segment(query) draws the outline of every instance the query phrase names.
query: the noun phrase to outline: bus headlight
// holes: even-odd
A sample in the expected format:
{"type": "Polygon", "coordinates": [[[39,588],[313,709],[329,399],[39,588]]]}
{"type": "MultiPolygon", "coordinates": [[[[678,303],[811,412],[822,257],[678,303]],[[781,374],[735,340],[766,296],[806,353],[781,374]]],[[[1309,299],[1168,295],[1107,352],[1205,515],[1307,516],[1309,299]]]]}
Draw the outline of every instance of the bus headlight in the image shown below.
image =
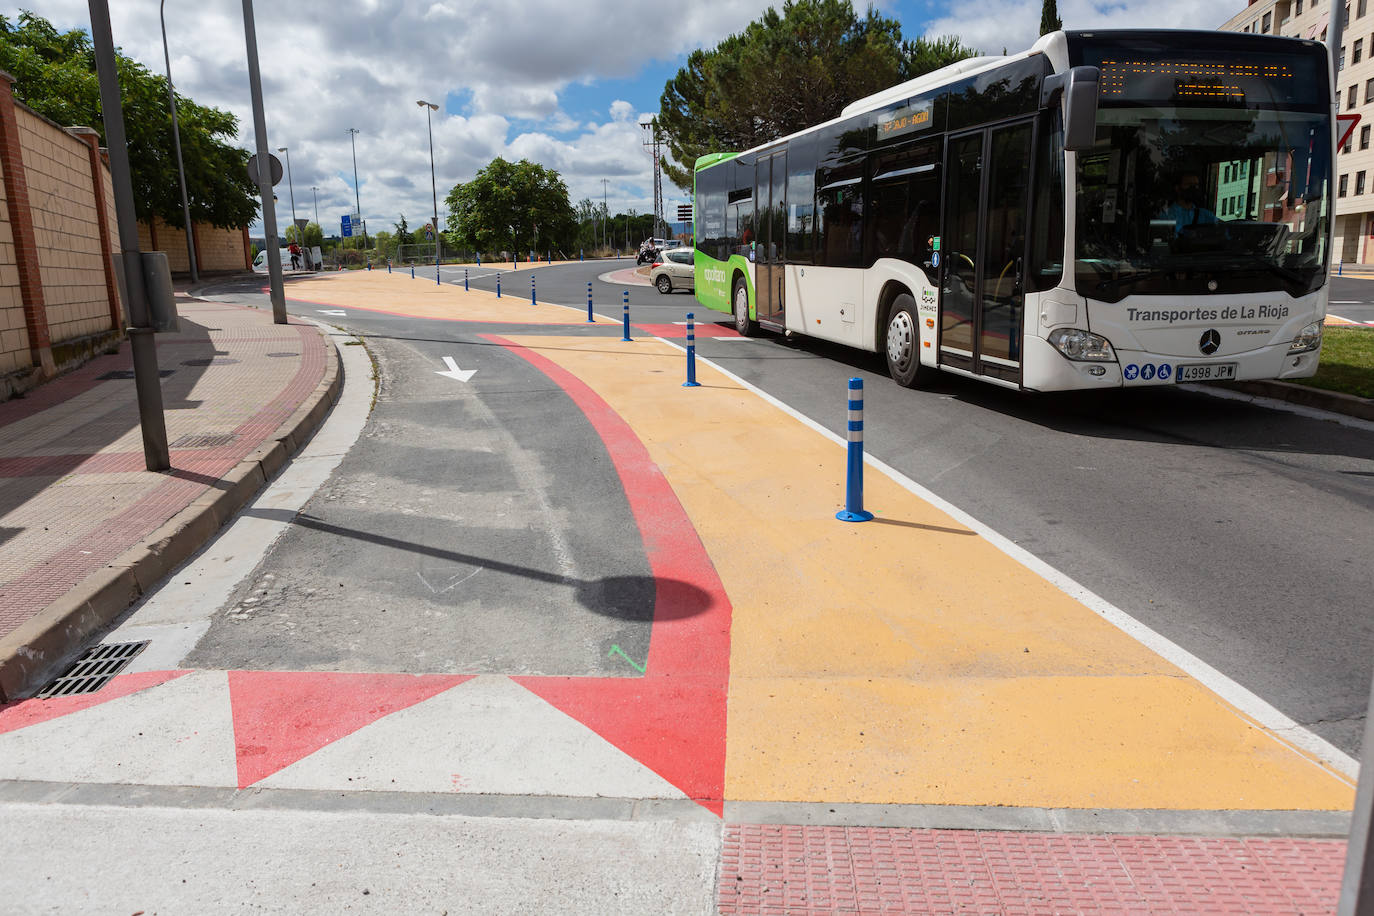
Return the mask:
{"type": "Polygon", "coordinates": [[[1048,338],[1049,342],[1068,359],[1078,361],[1115,361],[1116,357],[1109,341],[1103,337],[1080,329],[1059,329],[1052,332],[1048,338]]]}
{"type": "Polygon", "coordinates": [[[1289,354],[1314,351],[1321,346],[1323,321],[1319,320],[1309,324],[1301,329],[1290,345],[1289,354]]]}

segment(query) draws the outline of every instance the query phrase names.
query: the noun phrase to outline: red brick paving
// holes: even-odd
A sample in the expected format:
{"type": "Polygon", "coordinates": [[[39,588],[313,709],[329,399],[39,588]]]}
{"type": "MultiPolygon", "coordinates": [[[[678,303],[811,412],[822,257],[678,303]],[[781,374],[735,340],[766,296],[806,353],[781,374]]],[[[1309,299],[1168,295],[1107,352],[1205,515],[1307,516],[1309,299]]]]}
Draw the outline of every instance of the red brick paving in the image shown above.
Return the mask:
{"type": "Polygon", "coordinates": [[[861,827],[819,827],[776,825],[727,825],[717,897],[721,914],[751,914],[994,914],[1014,916],[1057,914],[1320,914],[1334,912],[1344,863],[1345,841],[1317,839],[1083,835],[861,827]]]}
{"type": "Polygon", "coordinates": [[[178,371],[162,381],[169,441],[196,435],[234,436],[228,444],[198,449],[172,449],[172,471],[156,474],[146,472],[130,379],[99,381],[101,374],[132,367],[129,352],[104,357],[17,400],[0,404],[0,528],[8,537],[0,542],[0,637],[10,632],[100,568],[136,544],[193,501],[250,452],[268,440],[317,387],[325,374],[328,344],[310,324],[275,325],[263,311],[183,299],[178,304],[183,323],[181,334],[158,335],[159,367],[178,371]],[[210,359],[207,366],[185,366],[185,359],[210,359]]]}

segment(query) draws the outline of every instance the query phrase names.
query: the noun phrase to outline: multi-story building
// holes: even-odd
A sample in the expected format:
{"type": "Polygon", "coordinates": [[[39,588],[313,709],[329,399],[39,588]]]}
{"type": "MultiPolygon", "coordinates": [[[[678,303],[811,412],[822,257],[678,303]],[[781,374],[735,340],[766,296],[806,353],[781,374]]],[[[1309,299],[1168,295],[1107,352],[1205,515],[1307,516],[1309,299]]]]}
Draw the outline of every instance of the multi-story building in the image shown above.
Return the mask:
{"type": "MultiPolygon", "coordinates": [[[[1352,0],[1344,4],[1343,44],[1339,56],[1339,70],[1336,82],[1340,113],[1361,114],[1360,123],[1336,155],[1335,248],[1332,261],[1374,263],[1374,148],[1371,144],[1371,129],[1374,125],[1374,15],[1370,15],[1370,0],[1352,0]]],[[[1342,0],[1250,0],[1248,7],[1219,27],[1223,30],[1276,35],[1326,41],[1330,17],[1342,0]]],[[[1249,178],[1242,173],[1218,189],[1219,215],[1228,204],[1223,198],[1241,195],[1239,183],[1249,178]]],[[[1263,176],[1250,179],[1258,190],[1263,176]]]]}

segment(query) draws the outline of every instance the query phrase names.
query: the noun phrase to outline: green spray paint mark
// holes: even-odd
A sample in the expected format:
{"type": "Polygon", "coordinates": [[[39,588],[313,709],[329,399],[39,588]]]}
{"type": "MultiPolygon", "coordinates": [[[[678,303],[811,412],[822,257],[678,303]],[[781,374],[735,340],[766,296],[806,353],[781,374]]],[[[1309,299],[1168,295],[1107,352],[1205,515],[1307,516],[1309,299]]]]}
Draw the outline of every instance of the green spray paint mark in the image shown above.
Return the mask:
{"type": "Polygon", "coordinates": [[[645,674],[647,666],[641,666],[632,659],[617,645],[613,645],[608,653],[608,658],[618,654],[641,674],[645,674]]]}

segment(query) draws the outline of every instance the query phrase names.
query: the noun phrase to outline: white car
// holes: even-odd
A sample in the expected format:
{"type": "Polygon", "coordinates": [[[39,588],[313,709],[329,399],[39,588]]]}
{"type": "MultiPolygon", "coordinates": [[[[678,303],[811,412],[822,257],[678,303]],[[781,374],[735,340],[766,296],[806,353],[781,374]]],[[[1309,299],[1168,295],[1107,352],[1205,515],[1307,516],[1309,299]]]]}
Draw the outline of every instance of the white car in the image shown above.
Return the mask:
{"type": "Polygon", "coordinates": [[[650,272],[651,281],[661,294],[668,294],[677,289],[694,290],[694,259],[695,249],[681,246],[661,252],[650,272]]]}

